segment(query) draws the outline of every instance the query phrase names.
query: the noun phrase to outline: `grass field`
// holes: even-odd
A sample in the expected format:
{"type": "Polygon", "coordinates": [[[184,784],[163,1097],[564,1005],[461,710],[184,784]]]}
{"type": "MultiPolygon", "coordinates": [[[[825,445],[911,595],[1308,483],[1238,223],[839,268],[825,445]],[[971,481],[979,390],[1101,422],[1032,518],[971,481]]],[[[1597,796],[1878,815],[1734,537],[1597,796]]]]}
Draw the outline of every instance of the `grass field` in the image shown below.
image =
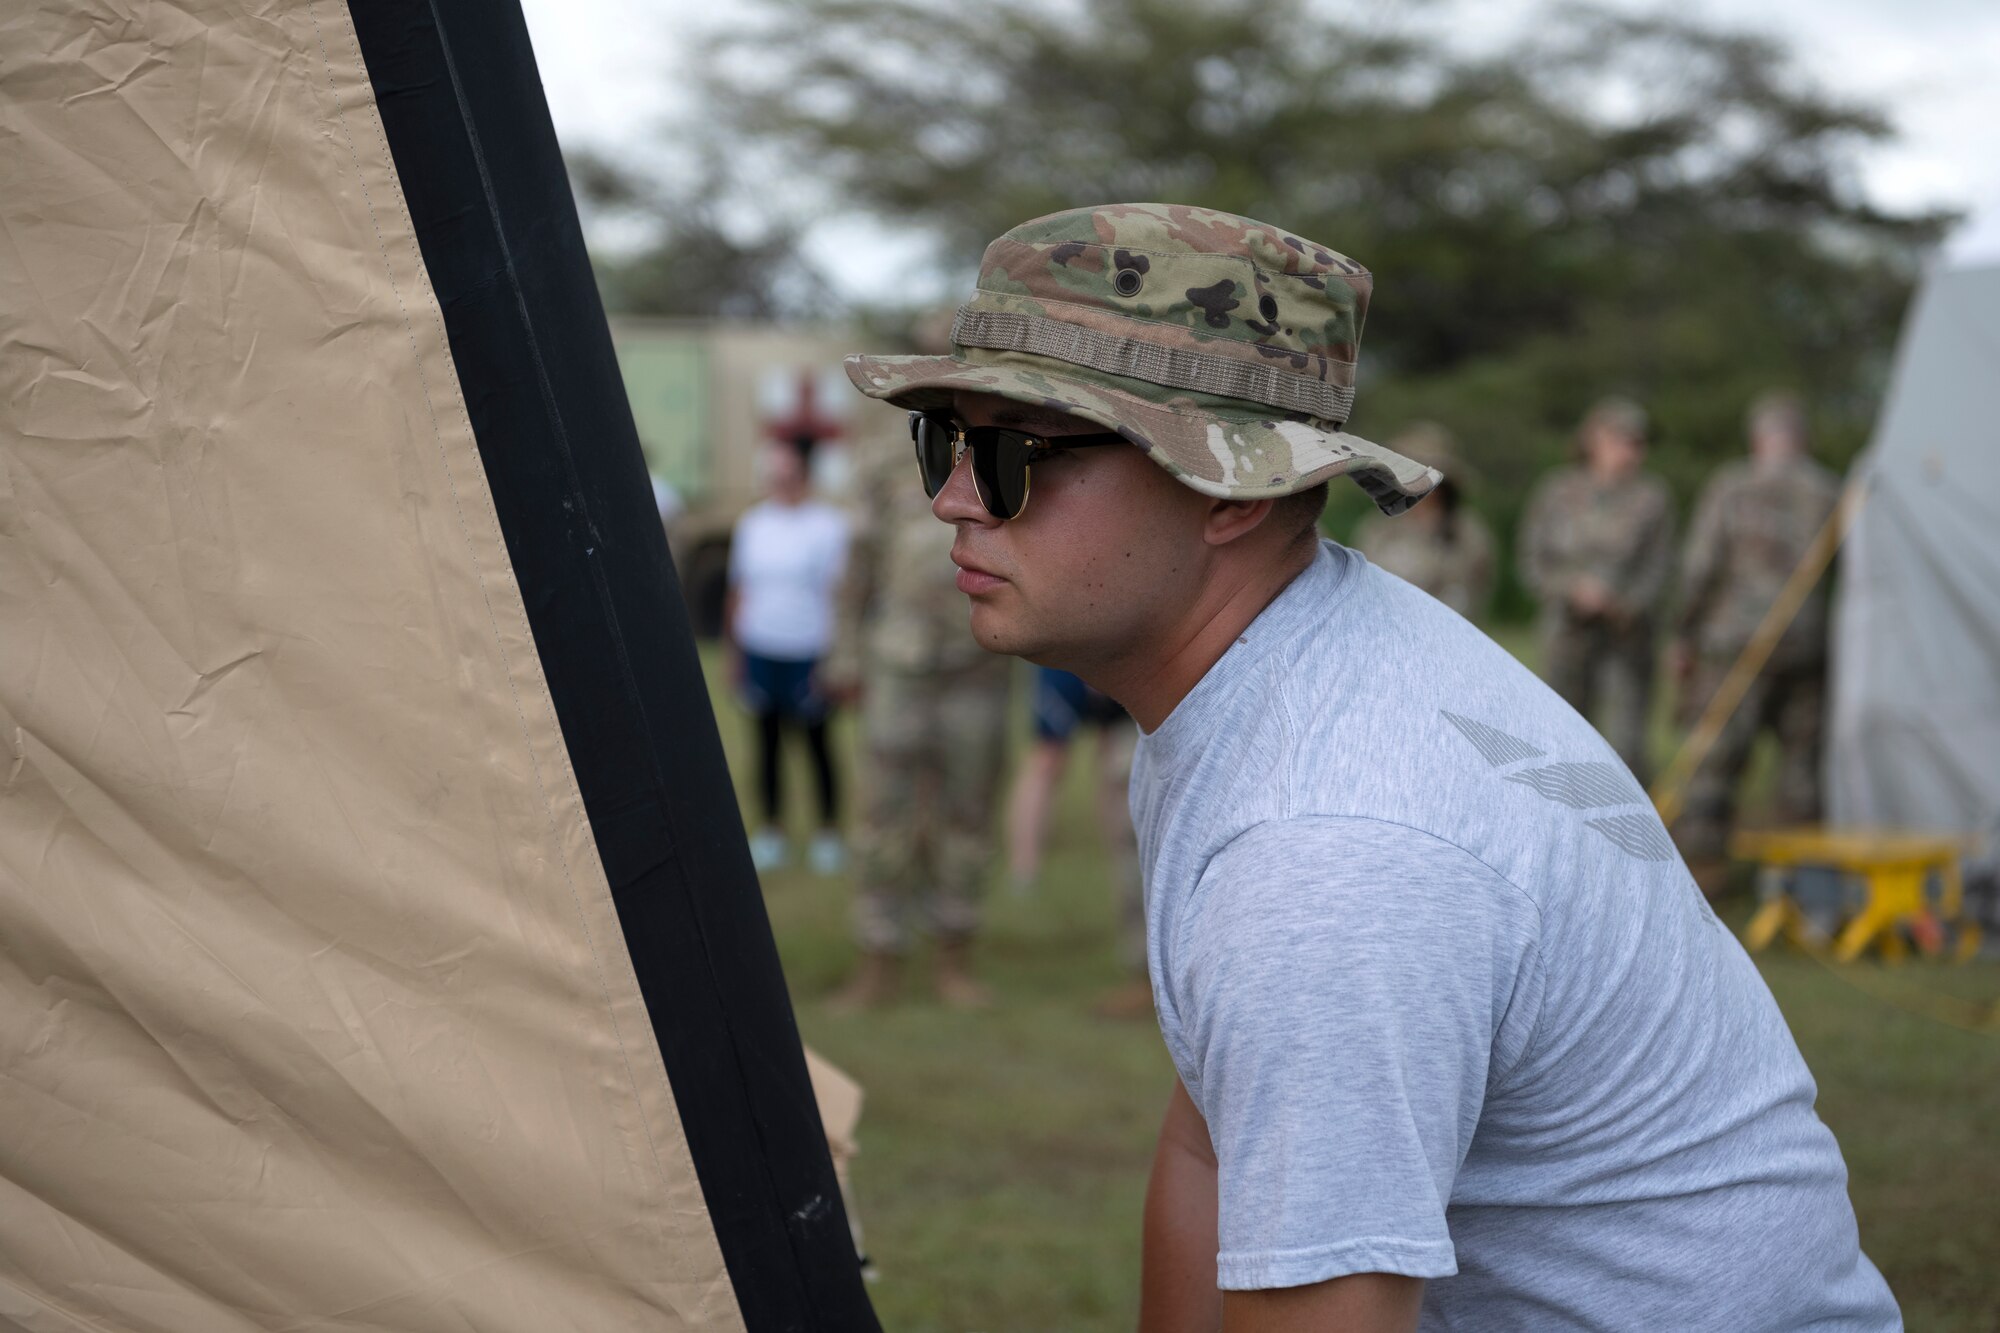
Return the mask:
{"type": "MultiPolygon", "coordinates": [[[[1085,763],[1074,763],[1041,884],[1032,898],[1010,897],[996,872],[981,967],[1002,1003],[975,1016],[942,1010],[924,996],[922,957],[906,1003],[881,1015],[832,1016],[821,1001],[849,965],[848,883],[787,869],[766,877],[767,901],[805,1039],[859,1080],[868,1092],[855,1175],[861,1216],[880,1276],[871,1293],[891,1333],[1128,1330],[1135,1319],[1141,1205],[1154,1132],[1172,1082],[1172,1070],[1153,1024],[1094,1019],[1090,1002],[1121,978],[1112,947],[1112,905],[1090,815],[1085,763]]],[[[1842,1140],[1865,1249],[1889,1278],[1912,1330],[2000,1331],[2000,1035],[1959,1030],[1925,1014],[1935,993],[1984,1002],[2000,1000],[2000,965],[1840,968],[1774,950],[1758,960],[1820,1085],[1819,1113],[1842,1140]]],[[[743,720],[720,695],[716,703],[741,795],[747,795],[743,720]]],[[[804,765],[793,756],[792,793],[806,796],[804,765]]]]}

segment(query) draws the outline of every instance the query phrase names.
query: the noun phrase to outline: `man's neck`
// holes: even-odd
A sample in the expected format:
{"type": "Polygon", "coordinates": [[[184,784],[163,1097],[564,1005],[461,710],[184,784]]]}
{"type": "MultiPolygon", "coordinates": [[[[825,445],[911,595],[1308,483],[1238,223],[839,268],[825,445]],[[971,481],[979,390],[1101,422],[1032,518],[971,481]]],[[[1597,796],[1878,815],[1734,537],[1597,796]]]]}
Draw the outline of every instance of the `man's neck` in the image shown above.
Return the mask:
{"type": "Polygon", "coordinates": [[[1296,542],[1283,559],[1247,565],[1238,570],[1221,569],[1181,617],[1146,644],[1102,664],[1076,671],[1094,688],[1118,701],[1146,733],[1156,730],[1262,612],[1315,559],[1320,545],[1317,540],[1296,542]]]}

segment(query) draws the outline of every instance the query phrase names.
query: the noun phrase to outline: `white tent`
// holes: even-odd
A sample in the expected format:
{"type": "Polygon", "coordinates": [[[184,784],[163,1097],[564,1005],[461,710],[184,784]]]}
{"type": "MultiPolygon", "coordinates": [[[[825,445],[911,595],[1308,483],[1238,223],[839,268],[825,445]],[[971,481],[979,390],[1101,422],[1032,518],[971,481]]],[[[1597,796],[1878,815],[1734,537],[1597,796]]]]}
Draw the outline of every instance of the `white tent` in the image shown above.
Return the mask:
{"type": "Polygon", "coordinates": [[[1980,840],[1974,859],[1990,864],[2000,853],[2000,248],[1970,250],[1963,244],[1923,282],[1903,332],[1891,387],[1873,441],[1857,468],[1868,484],[1868,497],[1843,551],[1834,630],[1831,729],[1827,754],[1830,816],[1835,823],[1957,832],[1980,840]]]}

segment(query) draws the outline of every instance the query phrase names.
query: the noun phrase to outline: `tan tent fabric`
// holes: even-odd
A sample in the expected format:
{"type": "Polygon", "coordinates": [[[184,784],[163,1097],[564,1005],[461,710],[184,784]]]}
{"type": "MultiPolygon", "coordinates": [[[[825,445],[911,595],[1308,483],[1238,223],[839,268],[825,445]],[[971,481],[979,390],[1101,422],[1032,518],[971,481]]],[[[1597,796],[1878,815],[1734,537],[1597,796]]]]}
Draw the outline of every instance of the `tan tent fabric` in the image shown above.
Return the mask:
{"type": "Polygon", "coordinates": [[[864,1101],[864,1089],[848,1075],[808,1047],[804,1054],[814,1094],[825,1130],[827,1141],[848,1217],[850,1232],[858,1256],[867,1253],[861,1219],[852,1190],[852,1163],[859,1151],[856,1136],[864,1101]]]}
{"type": "Polygon", "coordinates": [[[335,1],[23,0],[0,13],[0,866],[0,1322],[31,1330],[397,1329],[440,1333],[741,1327],[528,630],[442,330],[345,8],[335,1]]]}

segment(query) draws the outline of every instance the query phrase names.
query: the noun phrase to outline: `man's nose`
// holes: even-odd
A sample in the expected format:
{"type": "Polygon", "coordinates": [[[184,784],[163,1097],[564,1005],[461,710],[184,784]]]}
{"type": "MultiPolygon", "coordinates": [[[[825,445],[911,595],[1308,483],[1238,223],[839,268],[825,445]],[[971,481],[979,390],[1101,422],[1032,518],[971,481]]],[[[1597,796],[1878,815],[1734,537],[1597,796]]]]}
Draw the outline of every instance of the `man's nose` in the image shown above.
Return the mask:
{"type": "Polygon", "coordinates": [[[953,524],[968,522],[983,525],[997,524],[999,520],[989,513],[979,498],[971,473],[972,451],[967,448],[957,461],[945,484],[934,498],[931,507],[935,516],[942,521],[953,524]]]}

